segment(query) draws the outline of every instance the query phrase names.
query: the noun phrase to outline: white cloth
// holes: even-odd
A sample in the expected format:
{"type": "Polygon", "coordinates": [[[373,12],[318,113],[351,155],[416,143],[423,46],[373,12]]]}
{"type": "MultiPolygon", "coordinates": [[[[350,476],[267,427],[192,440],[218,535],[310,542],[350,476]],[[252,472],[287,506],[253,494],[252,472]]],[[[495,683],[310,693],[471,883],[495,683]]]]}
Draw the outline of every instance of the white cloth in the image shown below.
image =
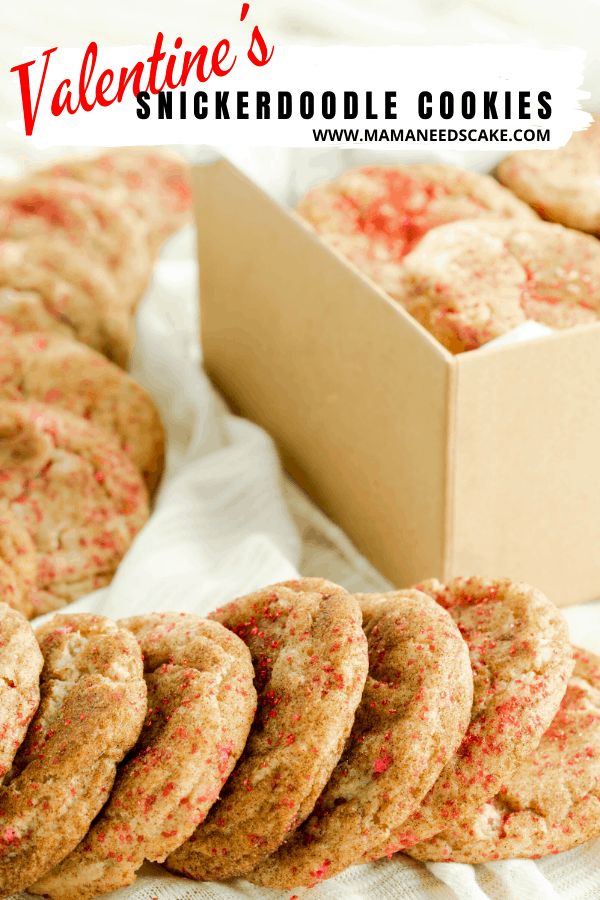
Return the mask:
{"type": "MultiPolygon", "coordinates": [[[[353,590],[384,590],[390,586],[355,549],[341,531],[325,518],[296,486],[282,476],[272,441],[260,428],[230,414],[200,369],[197,333],[196,269],[190,232],[176,237],[157,267],[153,283],[140,309],[133,375],[153,393],[166,423],[169,441],[167,471],[152,516],[121,565],[111,585],[74,603],[69,610],[91,610],[117,617],[155,610],[183,610],[204,613],[241,593],[296,574],[323,575],[353,590]]],[[[447,864],[425,866],[403,857],[346,871],[307,894],[315,900],[386,900],[428,898],[432,900],[548,900],[559,897],[581,900],[600,896],[600,844],[599,840],[558,857],[538,862],[514,861],[475,867],[447,864]]],[[[226,885],[197,883],[171,876],[158,866],[146,865],[136,884],[110,896],[124,900],[226,900],[237,897],[276,898],[290,895],[256,888],[241,880],[226,885]]],[[[579,642],[600,651],[600,638],[590,627],[592,610],[582,607],[566,611],[579,642]]]]}

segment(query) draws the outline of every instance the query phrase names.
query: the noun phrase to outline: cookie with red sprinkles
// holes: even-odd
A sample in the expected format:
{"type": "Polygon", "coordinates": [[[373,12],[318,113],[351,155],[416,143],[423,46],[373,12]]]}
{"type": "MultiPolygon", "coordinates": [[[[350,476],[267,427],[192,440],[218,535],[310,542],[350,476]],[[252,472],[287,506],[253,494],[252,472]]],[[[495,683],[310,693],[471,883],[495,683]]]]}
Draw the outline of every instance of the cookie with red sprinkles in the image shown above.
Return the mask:
{"type": "Polygon", "coordinates": [[[253,686],[254,673],[249,651],[242,641],[220,624],[190,614],[158,613],[120,621],[136,637],[142,650],[148,694],[148,713],[136,748],[118,772],[110,798],[84,839],[69,856],[37,882],[32,890],[58,900],[85,900],[132,883],[144,859],[160,861],[187,839],[206,816],[243,749],[256,707],[256,693],[253,686]]]}
{"type": "Polygon", "coordinates": [[[67,323],[54,316],[52,312],[46,306],[45,300],[40,293],[34,290],[28,290],[16,289],[9,286],[0,286],[0,333],[9,336],[14,334],[40,330],[65,336],[75,336],[73,331],[67,323]]]}
{"type": "Polygon", "coordinates": [[[54,164],[49,171],[52,175],[63,176],[94,185],[100,189],[122,191],[127,204],[148,226],[152,248],[156,252],[166,238],[191,220],[192,198],[190,168],[184,158],[177,153],[154,147],[114,148],[89,158],[67,159],[54,164]]]}
{"type": "Polygon", "coordinates": [[[23,240],[33,237],[60,236],[69,243],[74,254],[99,263],[110,273],[118,288],[121,299],[128,309],[134,309],[150,279],[151,259],[145,225],[119,199],[88,185],[71,179],[37,175],[30,178],[4,185],[0,189],[0,240],[23,240]]]}
{"type": "Polygon", "coordinates": [[[130,459],[110,434],[92,423],[61,409],[42,404],[0,402],[0,515],[11,515],[27,530],[35,547],[37,570],[29,601],[35,615],[57,608],[110,581],[118,564],[149,514],[147,492],[141,476],[130,459]]]}
{"type": "Polygon", "coordinates": [[[470,725],[458,750],[445,766],[419,808],[375,850],[366,855],[368,859],[375,859],[412,846],[442,831],[450,824],[473,815],[480,806],[499,792],[519,766],[534,751],[558,710],[573,668],[572,652],[563,616],[541,591],[522,583],[473,577],[453,579],[446,586],[434,580],[416,586],[449,610],[469,648],[474,684],[473,706],[470,725]]]}
{"type": "Polygon", "coordinates": [[[538,746],[519,766],[497,796],[482,806],[471,818],[453,825],[430,840],[409,849],[410,856],[423,860],[477,863],[509,858],[537,858],[567,850],[587,840],[600,836],[600,657],[574,647],[575,667],[559,710],[538,746]]]}
{"type": "Polygon", "coordinates": [[[366,679],[368,663],[366,638],[361,626],[361,611],[356,599],[335,584],[319,579],[303,579],[277,584],[238,599],[210,615],[242,638],[252,653],[258,697],[257,714],[242,757],[223,790],[222,796],[193,837],[167,858],[168,869],[202,880],[225,879],[248,872],[274,851],[310,813],[340,757],[349,734],[366,679]]]}
{"type": "Polygon", "coordinates": [[[55,335],[37,332],[0,338],[0,400],[40,402],[65,409],[94,423],[113,435],[141,473],[150,492],[156,488],[162,472],[164,459],[164,432],[158,411],[148,393],[122,370],[94,351],[78,342],[55,335]]]}
{"type": "Polygon", "coordinates": [[[360,860],[366,852],[388,838],[393,828],[401,824],[416,808],[462,740],[470,720],[473,688],[469,651],[450,615],[428,596],[414,589],[385,594],[359,596],[369,651],[369,673],[351,733],[343,752],[311,815],[278,850],[246,877],[257,885],[288,890],[296,886],[312,886],[360,860]]]}
{"type": "Polygon", "coordinates": [[[597,322],[600,317],[600,242],[593,237],[562,225],[540,222],[528,224],[486,224],[485,228],[494,229],[501,236],[507,249],[525,272],[525,283],[521,299],[521,304],[525,317],[553,328],[559,329],[597,322]]]}
{"type": "Polygon", "coordinates": [[[29,533],[25,527],[15,516],[4,510],[0,515],[0,601],[19,611],[28,619],[34,615],[31,599],[32,590],[36,582],[37,566],[37,557],[34,544],[29,533]]]}
{"type": "MultiPolygon", "coordinates": [[[[10,768],[14,757],[22,742],[30,722],[38,707],[40,697],[39,680],[43,662],[42,655],[31,627],[23,616],[4,602],[0,602],[0,785],[10,768]]],[[[0,563],[0,598],[4,597],[2,582],[2,569],[0,563]]],[[[0,554],[4,542],[0,530],[0,554]]]]}
{"type": "Polygon", "coordinates": [[[56,616],[36,632],[44,663],[41,679],[41,701],[5,784],[0,790],[0,893],[4,896],[26,888],[76,846],[107,799],[114,780],[117,765],[136,741],[146,713],[146,692],[139,646],[131,633],[99,615],[56,616]]]}
{"type": "Polygon", "coordinates": [[[131,311],[121,299],[115,283],[109,273],[97,262],[76,252],[63,236],[37,236],[21,240],[0,240],[0,322],[9,333],[35,331],[46,331],[72,337],[96,349],[121,366],[127,366],[133,342],[133,321],[131,311]]]}
{"type": "Polygon", "coordinates": [[[539,221],[531,223],[466,220],[432,230],[404,261],[398,282],[397,298],[407,310],[451,352],[458,353],[475,349],[532,319],[553,328],[565,328],[598,321],[600,314],[600,244],[592,237],[562,226],[539,221]]]}
{"type": "Polygon", "coordinates": [[[313,187],[299,204],[298,211],[328,244],[391,295],[396,296],[399,266],[404,257],[413,250],[431,229],[456,220],[479,217],[512,218],[528,221],[537,218],[531,209],[489,176],[445,165],[418,164],[410,166],[381,167],[373,166],[350,170],[330,182],[313,187]]]}
{"type": "Polygon", "coordinates": [[[496,173],[499,180],[546,219],[590,233],[600,235],[600,118],[596,117],[586,130],[575,132],[567,144],[563,148],[551,150],[534,150],[519,152],[506,157],[499,165],[496,173]]]}

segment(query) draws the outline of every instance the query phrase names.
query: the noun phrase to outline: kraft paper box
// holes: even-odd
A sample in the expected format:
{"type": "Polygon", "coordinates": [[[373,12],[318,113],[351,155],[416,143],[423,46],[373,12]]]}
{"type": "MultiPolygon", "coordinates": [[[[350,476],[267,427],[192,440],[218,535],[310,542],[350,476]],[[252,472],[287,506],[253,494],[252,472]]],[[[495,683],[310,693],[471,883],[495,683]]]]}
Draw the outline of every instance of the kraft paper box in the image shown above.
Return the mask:
{"type": "Polygon", "coordinates": [[[287,470],[379,569],[399,587],[433,576],[443,579],[462,574],[506,576],[534,583],[561,605],[600,597],[600,324],[560,332],[536,340],[451,355],[398,305],[333,253],[292,212],[280,206],[230,164],[221,160],[194,169],[201,286],[202,341],[207,372],[235,410],[264,426],[276,440],[287,470]]]}

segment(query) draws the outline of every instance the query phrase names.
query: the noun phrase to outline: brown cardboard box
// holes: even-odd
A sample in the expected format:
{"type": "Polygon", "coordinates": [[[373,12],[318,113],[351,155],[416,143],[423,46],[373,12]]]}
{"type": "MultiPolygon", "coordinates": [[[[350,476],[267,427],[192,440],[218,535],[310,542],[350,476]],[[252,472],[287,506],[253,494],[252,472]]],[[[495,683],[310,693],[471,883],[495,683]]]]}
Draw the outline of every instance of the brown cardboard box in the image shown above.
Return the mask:
{"type": "Polygon", "coordinates": [[[456,574],[505,575],[535,583],[561,605],[600,597],[600,325],[578,328],[524,343],[482,349],[453,357],[396,303],[332,252],[291,212],[278,205],[226,161],[218,161],[195,169],[202,304],[202,337],[207,371],[235,410],[261,424],[274,436],[288,471],[385,575],[400,587],[434,575],[444,580],[456,574]]]}

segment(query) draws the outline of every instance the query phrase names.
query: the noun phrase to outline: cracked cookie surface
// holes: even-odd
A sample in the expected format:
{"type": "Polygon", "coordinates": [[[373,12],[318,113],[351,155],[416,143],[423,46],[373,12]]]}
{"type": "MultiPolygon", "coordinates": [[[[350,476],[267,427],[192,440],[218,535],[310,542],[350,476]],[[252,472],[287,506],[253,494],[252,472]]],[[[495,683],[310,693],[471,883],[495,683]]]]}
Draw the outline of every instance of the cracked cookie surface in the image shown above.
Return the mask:
{"type": "MultiPolygon", "coordinates": [[[[31,627],[20,613],[0,601],[0,784],[9,770],[15,755],[25,736],[29,724],[37,709],[40,697],[39,678],[42,669],[43,659],[36,639],[31,627]]],[[[2,582],[2,574],[0,568],[0,597],[3,597],[2,582]]],[[[3,542],[0,531],[0,547],[3,542]]]]}
{"type": "Polygon", "coordinates": [[[39,404],[1,402],[0,410],[0,512],[16,518],[30,535],[37,555],[36,580],[28,598],[35,616],[56,608],[110,581],[119,562],[149,514],[146,488],[136,468],[112,437],[96,426],[63,410],[39,404]]]}
{"type": "Polygon", "coordinates": [[[600,834],[600,657],[574,647],[575,667],[558,712],[535,750],[521,763],[498,795],[481,807],[473,817],[451,826],[430,840],[411,848],[409,854],[419,860],[453,861],[473,864],[507,858],[535,858],[567,850],[600,834]]]}
{"type": "Polygon", "coordinates": [[[414,249],[431,229],[460,219],[480,217],[511,218],[533,221],[537,218],[530,208],[496,182],[492,177],[445,165],[418,164],[404,167],[365,167],[348,171],[332,181],[312,188],[298,206],[298,211],[328,244],[395,298],[398,291],[397,282],[403,257],[414,249]]]}
{"type": "Polygon", "coordinates": [[[32,591],[36,584],[37,566],[37,557],[34,544],[29,533],[23,524],[5,508],[0,514],[0,600],[19,612],[29,620],[33,615],[32,591]]]}
{"type": "Polygon", "coordinates": [[[595,238],[555,224],[535,222],[465,220],[437,228],[425,236],[417,248],[406,257],[399,277],[397,299],[413,316],[451,352],[458,353],[474,349],[530,320],[558,329],[599,321],[600,313],[600,245],[595,238]]]}
{"type": "Polygon", "coordinates": [[[111,274],[96,260],[75,252],[67,237],[60,233],[44,235],[35,234],[20,240],[0,240],[0,322],[5,332],[12,333],[35,331],[45,331],[75,338],[102,353],[122,367],[127,365],[133,343],[133,320],[127,303],[123,300],[111,274]]]}
{"type": "Polygon", "coordinates": [[[342,755],[311,814],[295,833],[273,854],[247,876],[252,883],[274,888],[290,889],[299,885],[312,886],[358,861],[371,848],[386,840],[394,827],[401,824],[418,805],[460,743],[470,720],[473,686],[468,649],[451,617],[431,598],[413,589],[380,595],[359,595],[369,650],[369,672],[353,728],[342,755]]]}
{"type": "Polygon", "coordinates": [[[41,333],[30,333],[4,338],[0,335],[0,400],[40,402],[64,409],[101,427],[114,436],[142,474],[149,490],[155,490],[162,472],[164,457],[164,432],[157,409],[148,393],[123,371],[99,354],[75,341],[41,333]]]}
{"type": "Polygon", "coordinates": [[[225,786],[221,798],[193,837],[167,858],[167,868],[203,880],[224,879],[248,872],[271,853],[308,816],[338,760],[351,729],[366,677],[368,664],[366,640],[361,625],[361,613],[357,600],[338,586],[320,579],[300,579],[271,586],[234,601],[210,615],[242,638],[252,654],[258,698],[257,713],[240,761],[225,786]]]}
{"type": "Polygon", "coordinates": [[[140,649],[132,634],[104,617],[86,614],[58,615],[37,630],[36,634],[44,661],[41,679],[41,702],[15,759],[5,785],[0,790],[0,896],[5,897],[26,887],[66,855],[80,840],[106,800],[113,783],[117,765],[137,739],[146,711],[146,694],[140,649]]]}
{"type": "Polygon", "coordinates": [[[423,841],[443,830],[449,823],[472,814],[491,797],[495,796],[519,765],[535,748],[554,717],[564,694],[574,664],[566,624],[558,609],[536,588],[506,579],[457,578],[444,585],[434,580],[419,584],[417,588],[428,594],[450,612],[469,648],[474,687],[471,721],[459,749],[443,769],[419,808],[374,852],[367,854],[368,860],[388,855],[423,841]]]}
{"type": "Polygon", "coordinates": [[[191,220],[192,196],[189,164],[179,154],[159,148],[144,147],[140,148],[114,148],[94,157],[62,160],[51,167],[48,172],[85,182],[106,190],[122,190],[128,204],[149,227],[151,244],[155,253],[168,236],[191,220]]]}
{"type": "Polygon", "coordinates": [[[39,880],[32,890],[57,900],[85,900],[132,883],[143,860],[161,861],[190,835],[206,816],[243,749],[256,706],[251,657],[243,642],[220,624],[190,614],[158,613],[120,621],[119,625],[129,630],[138,641],[143,655],[148,695],[148,715],[133,753],[119,770],[108,802],[81,843],[57,867],[39,880]]]}
{"type": "Polygon", "coordinates": [[[71,244],[73,254],[83,254],[88,259],[98,261],[113,278],[125,305],[131,309],[135,307],[149,280],[151,267],[151,259],[144,226],[141,220],[129,211],[113,197],[95,188],[72,179],[35,175],[21,181],[0,186],[0,238],[15,240],[60,235],[71,244]]]}

